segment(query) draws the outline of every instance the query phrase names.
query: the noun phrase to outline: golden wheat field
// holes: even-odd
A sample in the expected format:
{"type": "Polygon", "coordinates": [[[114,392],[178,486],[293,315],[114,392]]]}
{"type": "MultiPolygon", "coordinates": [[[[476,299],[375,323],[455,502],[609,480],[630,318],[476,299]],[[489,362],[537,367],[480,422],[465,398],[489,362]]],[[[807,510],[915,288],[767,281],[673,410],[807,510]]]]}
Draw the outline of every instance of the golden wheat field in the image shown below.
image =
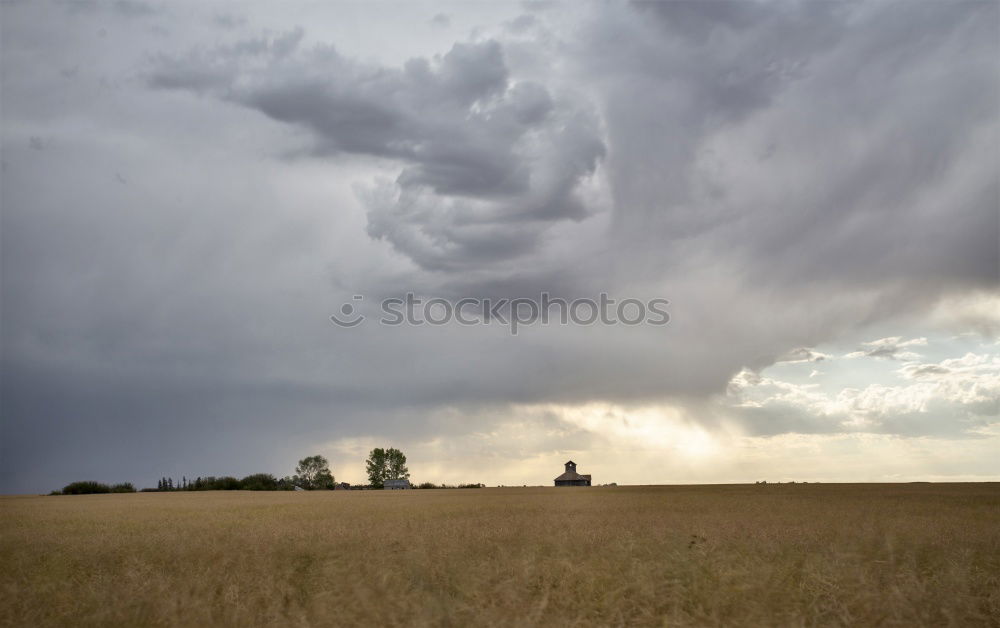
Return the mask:
{"type": "Polygon", "coordinates": [[[313,492],[214,492],[1,498],[0,553],[4,626],[272,626],[371,625],[500,626],[873,625],[1000,625],[1000,484],[820,485],[819,484],[313,492]]]}

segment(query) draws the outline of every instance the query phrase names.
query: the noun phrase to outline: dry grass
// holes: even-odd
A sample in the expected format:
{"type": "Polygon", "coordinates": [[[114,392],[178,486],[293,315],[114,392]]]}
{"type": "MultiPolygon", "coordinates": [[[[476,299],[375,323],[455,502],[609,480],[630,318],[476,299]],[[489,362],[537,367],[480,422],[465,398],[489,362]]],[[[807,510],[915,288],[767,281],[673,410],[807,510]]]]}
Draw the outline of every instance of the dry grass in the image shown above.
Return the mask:
{"type": "Polygon", "coordinates": [[[493,489],[388,492],[257,493],[231,492],[0,498],[0,583],[3,599],[0,622],[10,626],[85,625],[287,626],[302,625],[846,625],[1000,625],[1000,484],[799,485],[493,489]]]}

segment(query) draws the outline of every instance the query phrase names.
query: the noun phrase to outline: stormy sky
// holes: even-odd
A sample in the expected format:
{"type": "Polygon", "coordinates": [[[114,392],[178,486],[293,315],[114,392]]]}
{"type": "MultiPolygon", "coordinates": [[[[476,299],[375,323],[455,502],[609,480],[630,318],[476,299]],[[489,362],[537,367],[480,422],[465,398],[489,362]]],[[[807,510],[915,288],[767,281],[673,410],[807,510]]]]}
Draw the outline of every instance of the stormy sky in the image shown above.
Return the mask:
{"type": "Polygon", "coordinates": [[[570,457],[598,483],[746,482],[759,479],[822,481],[1000,480],[1000,5],[992,1],[893,2],[415,3],[233,3],[4,0],[2,16],[2,379],[0,492],[46,492],[74,480],[125,481],[152,487],[160,476],[290,474],[299,457],[323,453],[338,480],[363,482],[365,454],[373,446],[401,447],[416,481],[549,484],[570,457]],[[668,299],[668,325],[527,324],[514,336],[503,323],[384,326],[376,321],[379,300],[413,294],[424,299],[537,299],[542,292],[559,299],[668,299]],[[330,322],[346,303],[369,318],[350,330],[330,322]]]}

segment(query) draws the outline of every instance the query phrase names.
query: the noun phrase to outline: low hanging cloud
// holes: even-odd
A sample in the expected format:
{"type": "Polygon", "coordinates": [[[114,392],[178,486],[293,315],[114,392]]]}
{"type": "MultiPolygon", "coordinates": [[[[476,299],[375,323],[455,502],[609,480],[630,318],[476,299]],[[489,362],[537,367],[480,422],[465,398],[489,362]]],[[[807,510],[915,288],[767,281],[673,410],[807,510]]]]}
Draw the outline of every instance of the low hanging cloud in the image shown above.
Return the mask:
{"type": "Polygon", "coordinates": [[[533,252],[550,223],[584,220],[590,212],[578,192],[579,183],[593,174],[605,150],[595,113],[570,99],[555,97],[542,83],[511,80],[500,43],[494,40],[455,44],[448,53],[434,59],[414,58],[398,69],[360,63],[338,53],[332,46],[302,46],[302,29],[249,40],[176,58],[160,57],[149,77],[151,86],[210,94],[259,111],[273,119],[310,130],[313,143],[308,149],[314,156],[360,155],[389,159],[402,165],[397,178],[358,187],[368,209],[368,234],[384,239],[422,268],[434,271],[470,271],[533,252]]]}

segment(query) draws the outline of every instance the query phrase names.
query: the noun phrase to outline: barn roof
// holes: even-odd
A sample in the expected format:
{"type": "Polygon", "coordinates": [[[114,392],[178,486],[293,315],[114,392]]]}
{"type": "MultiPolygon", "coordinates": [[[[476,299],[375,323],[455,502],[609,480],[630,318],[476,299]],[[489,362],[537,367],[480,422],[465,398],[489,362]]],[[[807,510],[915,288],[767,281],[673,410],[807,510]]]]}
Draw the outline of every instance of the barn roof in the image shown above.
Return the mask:
{"type": "Polygon", "coordinates": [[[578,473],[570,471],[567,471],[557,477],[554,481],[564,481],[585,480],[589,480],[591,476],[589,475],[582,475],[578,473]]]}

